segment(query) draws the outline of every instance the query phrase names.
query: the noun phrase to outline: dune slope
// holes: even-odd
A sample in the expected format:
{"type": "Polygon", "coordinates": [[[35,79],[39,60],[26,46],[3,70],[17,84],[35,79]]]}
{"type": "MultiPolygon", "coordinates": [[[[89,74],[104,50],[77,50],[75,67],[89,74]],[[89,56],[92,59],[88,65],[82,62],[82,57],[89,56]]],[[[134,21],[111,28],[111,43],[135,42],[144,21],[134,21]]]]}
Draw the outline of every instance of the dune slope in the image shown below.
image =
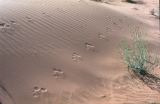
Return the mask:
{"type": "MultiPolygon", "coordinates": [[[[100,104],[104,103],[109,104],[144,104],[152,102],[160,102],[160,94],[155,91],[153,91],[135,79],[132,79],[127,72],[127,68],[123,63],[119,48],[121,41],[127,39],[130,41],[131,35],[136,32],[146,34],[150,27],[144,23],[127,15],[122,14],[111,9],[98,4],[99,3],[80,0],[4,0],[0,0],[0,80],[11,95],[16,104],[100,104]],[[40,92],[39,88],[43,89],[40,92]]],[[[8,94],[2,95],[0,88],[0,100],[5,101],[8,99],[8,94]]],[[[156,46],[160,43],[156,42],[152,45],[156,46]]]]}

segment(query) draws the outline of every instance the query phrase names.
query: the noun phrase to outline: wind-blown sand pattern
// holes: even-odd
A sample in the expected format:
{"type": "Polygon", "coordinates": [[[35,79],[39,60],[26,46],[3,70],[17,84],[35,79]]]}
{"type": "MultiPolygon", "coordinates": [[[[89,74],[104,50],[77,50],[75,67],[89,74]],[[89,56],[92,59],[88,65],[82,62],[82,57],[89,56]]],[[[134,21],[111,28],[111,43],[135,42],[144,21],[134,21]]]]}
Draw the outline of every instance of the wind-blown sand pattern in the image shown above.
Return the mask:
{"type": "MultiPolygon", "coordinates": [[[[96,2],[84,0],[0,0],[0,80],[4,83],[5,87],[15,101],[15,103],[6,102],[5,98],[6,94],[0,86],[0,101],[4,104],[145,104],[160,103],[160,93],[152,90],[145,85],[139,80],[130,76],[120,54],[119,46],[122,40],[126,40],[130,41],[131,36],[134,32],[145,34],[149,34],[145,39],[149,41],[150,48],[158,50],[160,56],[160,39],[157,33],[152,31],[158,29],[158,22],[153,26],[133,16],[119,12],[111,7],[104,6],[96,2]]],[[[6,99],[10,99],[7,96],[6,99]]]]}

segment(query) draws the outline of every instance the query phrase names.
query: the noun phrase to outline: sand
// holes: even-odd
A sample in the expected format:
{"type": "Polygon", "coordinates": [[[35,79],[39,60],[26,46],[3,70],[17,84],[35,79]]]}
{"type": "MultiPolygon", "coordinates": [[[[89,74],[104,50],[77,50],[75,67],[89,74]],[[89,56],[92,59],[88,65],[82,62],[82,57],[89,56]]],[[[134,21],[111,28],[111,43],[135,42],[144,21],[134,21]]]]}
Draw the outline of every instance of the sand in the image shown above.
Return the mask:
{"type": "MultiPolygon", "coordinates": [[[[8,93],[2,88],[0,88],[0,100],[2,100],[2,104],[147,104],[155,102],[160,102],[160,94],[157,92],[149,88],[136,78],[132,78],[128,72],[126,66],[123,62],[120,49],[120,45],[123,40],[131,41],[131,37],[134,33],[149,34],[144,38],[148,41],[149,47],[153,50],[158,50],[156,54],[160,55],[160,40],[158,20],[149,14],[144,14],[147,15],[146,19],[141,19],[144,17],[136,15],[137,11],[129,6],[133,4],[122,3],[121,5],[111,5],[85,0],[0,0],[0,78],[1,84],[7,89],[8,93]],[[130,12],[125,12],[126,8],[128,7],[130,12]]],[[[140,14],[142,10],[138,12],[140,14]]]]}

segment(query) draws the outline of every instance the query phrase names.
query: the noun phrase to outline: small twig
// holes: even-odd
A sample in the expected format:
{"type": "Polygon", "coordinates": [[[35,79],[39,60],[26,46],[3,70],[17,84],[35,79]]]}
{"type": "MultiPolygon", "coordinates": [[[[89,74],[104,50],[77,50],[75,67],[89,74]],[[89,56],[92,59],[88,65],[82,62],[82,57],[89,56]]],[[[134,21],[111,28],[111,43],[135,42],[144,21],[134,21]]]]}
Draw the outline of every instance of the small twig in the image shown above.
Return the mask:
{"type": "Polygon", "coordinates": [[[144,60],[148,63],[149,63],[153,65],[155,65],[155,63],[153,63],[145,59],[144,60]]]}

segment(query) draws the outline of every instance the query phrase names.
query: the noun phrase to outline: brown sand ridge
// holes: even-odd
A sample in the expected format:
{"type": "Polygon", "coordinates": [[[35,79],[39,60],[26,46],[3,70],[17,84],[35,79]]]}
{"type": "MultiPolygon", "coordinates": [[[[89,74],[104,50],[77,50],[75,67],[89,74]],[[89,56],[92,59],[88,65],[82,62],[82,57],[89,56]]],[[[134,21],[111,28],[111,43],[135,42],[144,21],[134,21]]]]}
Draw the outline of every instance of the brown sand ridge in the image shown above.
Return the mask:
{"type": "Polygon", "coordinates": [[[143,104],[160,103],[160,93],[157,92],[149,88],[139,80],[130,76],[120,54],[120,44],[122,40],[126,40],[130,41],[131,35],[136,32],[143,34],[150,34],[145,37],[149,42],[149,48],[158,50],[160,53],[160,46],[159,35],[152,30],[158,28],[157,24],[152,17],[150,21],[141,21],[144,19],[138,19],[135,14],[132,17],[131,13],[125,14],[119,10],[120,6],[116,6],[117,10],[111,6],[104,5],[96,2],[84,0],[0,0],[0,81],[0,85],[6,88],[0,87],[0,101],[4,104],[143,104]],[[152,20],[156,23],[156,25],[150,24],[152,20]]]}

